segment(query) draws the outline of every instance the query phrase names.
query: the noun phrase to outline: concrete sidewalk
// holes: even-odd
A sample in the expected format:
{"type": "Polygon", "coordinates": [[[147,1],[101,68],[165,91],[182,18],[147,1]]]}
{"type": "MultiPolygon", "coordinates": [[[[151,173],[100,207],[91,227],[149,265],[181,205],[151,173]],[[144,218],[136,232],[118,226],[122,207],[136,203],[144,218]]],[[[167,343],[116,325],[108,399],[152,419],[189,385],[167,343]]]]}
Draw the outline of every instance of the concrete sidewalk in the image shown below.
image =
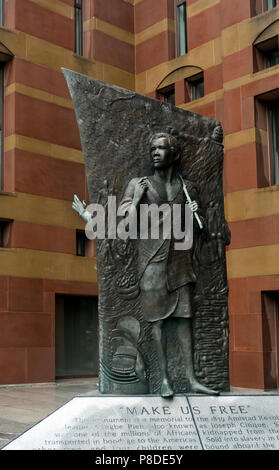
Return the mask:
{"type": "Polygon", "coordinates": [[[89,392],[98,393],[98,378],[83,379],[69,379],[59,380],[55,383],[0,386],[0,448],[19,435],[30,428],[69,401],[75,396],[89,392]]]}

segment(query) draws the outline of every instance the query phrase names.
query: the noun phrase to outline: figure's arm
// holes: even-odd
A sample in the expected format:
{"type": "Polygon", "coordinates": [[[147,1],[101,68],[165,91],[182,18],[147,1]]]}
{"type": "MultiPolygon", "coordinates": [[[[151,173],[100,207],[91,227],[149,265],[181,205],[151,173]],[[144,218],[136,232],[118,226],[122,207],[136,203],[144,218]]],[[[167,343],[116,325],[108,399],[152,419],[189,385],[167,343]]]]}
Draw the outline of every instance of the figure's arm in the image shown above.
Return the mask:
{"type": "Polygon", "coordinates": [[[135,181],[134,179],[134,191],[132,203],[135,207],[137,207],[146,191],[148,188],[148,184],[147,177],[143,177],[135,181]]]}
{"type": "Polygon", "coordinates": [[[142,198],[148,187],[147,176],[142,178],[136,178],[131,180],[127,187],[124,195],[120,203],[119,209],[121,210],[122,214],[125,214],[127,211],[132,210],[138,206],[142,198]]]}
{"type": "Polygon", "coordinates": [[[83,201],[81,202],[77,196],[78,195],[74,195],[74,200],[72,204],[72,207],[79,215],[85,222],[89,222],[90,218],[91,220],[91,215],[86,209],[86,205],[85,201],[83,201]]]}
{"type": "Polygon", "coordinates": [[[189,194],[191,201],[189,204],[189,206],[194,215],[194,222],[195,220],[194,226],[195,228],[199,228],[201,231],[204,227],[204,217],[203,213],[201,209],[198,191],[197,188],[193,187],[190,191],[190,194],[189,194]]]}

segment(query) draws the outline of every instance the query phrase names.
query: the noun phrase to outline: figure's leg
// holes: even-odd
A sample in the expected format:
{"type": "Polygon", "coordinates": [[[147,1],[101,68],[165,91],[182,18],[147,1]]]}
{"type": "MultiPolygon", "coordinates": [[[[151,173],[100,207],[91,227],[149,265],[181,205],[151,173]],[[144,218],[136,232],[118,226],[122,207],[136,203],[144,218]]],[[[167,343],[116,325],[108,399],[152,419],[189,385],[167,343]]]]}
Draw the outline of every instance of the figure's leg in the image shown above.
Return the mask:
{"type": "Polygon", "coordinates": [[[161,388],[160,393],[162,397],[169,397],[173,396],[173,391],[169,383],[167,371],[166,346],[166,342],[163,333],[163,320],[152,323],[152,334],[154,343],[160,368],[161,378],[161,388]]]}
{"type": "Polygon", "coordinates": [[[219,392],[212,390],[198,382],[195,376],[194,369],[193,361],[192,340],[192,336],[191,319],[186,318],[177,318],[177,334],[178,340],[182,350],[183,358],[185,362],[186,372],[186,376],[189,382],[190,387],[190,391],[196,393],[203,393],[213,395],[218,395],[219,392]]]}

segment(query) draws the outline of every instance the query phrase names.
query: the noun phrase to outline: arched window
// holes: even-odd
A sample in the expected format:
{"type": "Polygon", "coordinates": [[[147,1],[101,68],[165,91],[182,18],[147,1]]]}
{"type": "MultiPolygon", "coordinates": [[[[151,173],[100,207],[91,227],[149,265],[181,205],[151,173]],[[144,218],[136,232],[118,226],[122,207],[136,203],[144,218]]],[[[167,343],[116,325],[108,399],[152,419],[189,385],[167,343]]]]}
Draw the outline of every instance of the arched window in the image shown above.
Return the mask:
{"type": "Polygon", "coordinates": [[[157,98],[163,101],[178,105],[204,97],[204,75],[201,68],[194,66],[184,66],[177,69],[170,73],[161,81],[157,88],[157,98]]]}
{"type": "Polygon", "coordinates": [[[254,64],[254,72],[267,68],[272,67],[279,64],[279,20],[277,20],[271,24],[263,31],[258,35],[253,44],[254,64]]]}

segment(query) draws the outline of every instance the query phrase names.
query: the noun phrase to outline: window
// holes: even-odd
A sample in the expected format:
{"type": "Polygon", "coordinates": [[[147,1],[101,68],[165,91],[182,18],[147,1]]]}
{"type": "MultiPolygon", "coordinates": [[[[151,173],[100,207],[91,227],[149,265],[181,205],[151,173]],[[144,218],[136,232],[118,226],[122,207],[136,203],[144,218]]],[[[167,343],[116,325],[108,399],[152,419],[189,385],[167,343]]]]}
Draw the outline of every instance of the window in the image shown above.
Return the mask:
{"type": "Polygon", "coordinates": [[[275,7],[276,5],[276,0],[265,0],[265,10],[269,10],[275,7]]]}
{"type": "Polygon", "coordinates": [[[279,389],[279,291],[261,291],[262,303],[262,336],[263,340],[262,344],[263,352],[263,367],[264,389],[279,389]]]}
{"type": "Polygon", "coordinates": [[[272,183],[279,186],[279,100],[274,105],[270,106],[269,112],[270,112],[269,120],[270,130],[269,135],[271,140],[270,144],[272,145],[270,150],[272,155],[272,169],[273,179],[272,183]]]}
{"type": "Polygon", "coordinates": [[[96,253],[94,240],[89,240],[86,235],[85,231],[81,230],[76,230],[76,256],[87,257],[91,257],[91,258],[96,256],[96,253]]]}
{"type": "Polygon", "coordinates": [[[157,95],[158,93],[158,99],[167,103],[169,103],[175,105],[175,89],[173,84],[162,89],[158,90],[157,95]]]}
{"type": "MultiPolygon", "coordinates": [[[[190,77],[175,81],[175,83],[168,85],[157,90],[157,98],[162,101],[178,106],[181,104],[185,103],[202,98],[204,95],[204,77],[203,72],[199,72],[194,75],[191,75],[190,77]]],[[[201,69],[195,68],[199,71],[201,69]]]]}
{"type": "Polygon", "coordinates": [[[279,135],[278,131],[279,127],[279,89],[257,96],[255,99],[255,124],[257,135],[257,141],[256,145],[257,151],[257,171],[258,187],[265,187],[275,185],[279,185],[279,135]]]}
{"type": "Polygon", "coordinates": [[[77,230],[76,233],[76,255],[79,256],[85,256],[86,237],[86,236],[84,231],[80,230],[77,230]]]}
{"type": "Polygon", "coordinates": [[[274,66],[279,64],[279,50],[274,50],[276,51],[270,52],[268,53],[266,59],[267,57],[267,66],[270,67],[274,66]]]}
{"type": "Polygon", "coordinates": [[[277,20],[269,27],[260,34],[253,44],[254,48],[253,47],[254,67],[254,72],[257,72],[261,70],[275,66],[279,64],[279,20],[277,20]]]}
{"type": "Polygon", "coordinates": [[[257,45],[254,52],[254,71],[256,72],[263,69],[272,67],[279,64],[278,36],[277,36],[257,45]]]}
{"type": "Polygon", "coordinates": [[[4,70],[0,62],[0,191],[3,187],[3,102],[4,98],[3,93],[3,80],[4,70]]]}
{"type": "Polygon", "coordinates": [[[9,50],[4,44],[0,42],[0,190],[2,190],[4,186],[4,175],[3,152],[3,131],[4,109],[4,71],[5,63],[11,61],[13,57],[13,55],[9,50]]]}
{"type": "Polygon", "coordinates": [[[12,221],[8,219],[0,219],[0,246],[1,248],[5,248],[9,246],[10,237],[11,227],[11,223],[12,221]]]}
{"type": "Polygon", "coordinates": [[[251,15],[252,17],[260,14],[266,11],[273,9],[277,4],[277,0],[251,0],[250,5],[251,3],[251,15]]]}
{"type": "Polygon", "coordinates": [[[0,26],[3,26],[4,24],[4,0],[0,0],[0,26]]]}
{"type": "Polygon", "coordinates": [[[179,67],[166,75],[159,85],[156,92],[159,100],[171,103],[179,106],[185,103],[202,98],[204,95],[204,74],[202,68],[197,66],[187,65],[188,66],[179,67]]]}
{"type": "Polygon", "coordinates": [[[75,0],[75,53],[82,55],[83,53],[83,35],[82,6],[82,0],[75,0]]]}
{"type": "Polygon", "coordinates": [[[178,57],[187,53],[187,19],[186,4],[185,0],[181,1],[182,0],[176,0],[176,27],[177,53],[178,57]]]}
{"type": "Polygon", "coordinates": [[[186,79],[186,102],[196,100],[202,98],[204,95],[204,81],[203,74],[202,72],[198,74],[193,76],[186,79]]]}
{"type": "Polygon", "coordinates": [[[1,220],[0,221],[0,247],[4,247],[4,235],[5,227],[6,223],[1,220]]]}

